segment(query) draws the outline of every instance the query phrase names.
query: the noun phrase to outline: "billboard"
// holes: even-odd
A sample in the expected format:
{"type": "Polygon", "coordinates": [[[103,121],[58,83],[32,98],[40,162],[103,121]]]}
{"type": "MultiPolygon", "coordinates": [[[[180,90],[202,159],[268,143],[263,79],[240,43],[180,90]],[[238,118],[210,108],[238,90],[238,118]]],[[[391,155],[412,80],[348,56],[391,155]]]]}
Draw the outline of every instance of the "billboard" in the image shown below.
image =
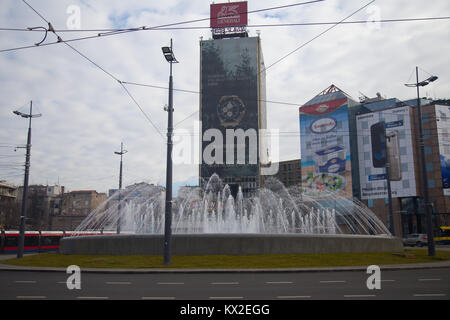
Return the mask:
{"type": "Polygon", "coordinates": [[[357,125],[357,139],[359,162],[359,173],[362,199],[369,199],[388,198],[387,185],[386,164],[389,163],[389,178],[391,182],[391,190],[393,198],[400,197],[409,197],[417,195],[416,182],[414,171],[413,143],[412,136],[410,108],[406,106],[376,112],[363,114],[356,117],[357,125]]]}
{"type": "Polygon", "coordinates": [[[228,177],[258,177],[259,166],[258,143],[259,116],[258,107],[258,57],[259,39],[255,37],[233,39],[201,41],[201,106],[200,118],[201,122],[202,148],[200,171],[200,177],[209,177],[216,172],[221,178],[228,177]],[[239,150],[245,150],[245,155],[239,154],[239,150]]]}
{"type": "Polygon", "coordinates": [[[247,2],[238,2],[215,4],[210,4],[210,28],[219,28],[241,26],[246,26],[248,21],[247,16],[247,2]]]}
{"type": "Polygon", "coordinates": [[[344,196],[352,194],[349,132],[348,111],[348,98],[341,92],[332,93],[329,100],[322,96],[318,96],[305,105],[300,108],[301,161],[302,171],[302,186],[305,187],[305,194],[317,198],[325,198],[331,194],[335,195],[339,194],[344,196]]]}
{"type": "Polygon", "coordinates": [[[442,178],[443,194],[446,196],[450,196],[450,107],[443,105],[435,105],[435,109],[437,130],[441,170],[442,178]]]}

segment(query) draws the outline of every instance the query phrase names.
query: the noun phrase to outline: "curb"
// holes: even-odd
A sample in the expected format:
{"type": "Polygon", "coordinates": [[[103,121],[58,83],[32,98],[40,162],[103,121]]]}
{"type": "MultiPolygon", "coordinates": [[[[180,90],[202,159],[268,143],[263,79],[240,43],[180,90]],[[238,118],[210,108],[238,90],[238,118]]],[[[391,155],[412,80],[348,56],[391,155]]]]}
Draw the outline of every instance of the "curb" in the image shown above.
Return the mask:
{"type": "MultiPolygon", "coordinates": [[[[129,274],[140,274],[163,273],[187,273],[191,274],[202,273],[295,273],[318,272],[340,272],[363,271],[367,271],[367,266],[350,266],[348,267],[333,267],[311,268],[290,268],[268,269],[160,269],[112,269],[90,268],[81,269],[82,272],[89,273],[129,274]]],[[[442,262],[436,262],[409,264],[389,265],[380,265],[380,269],[384,271],[409,270],[420,269],[450,268],[450,261],[444,261],[442,262]]],[[[66,273],[66,268],[46,267],[35,267],[19,266],[0,264],[0,271],[11,271],[34,272],[62,272],[66,273]]]]}

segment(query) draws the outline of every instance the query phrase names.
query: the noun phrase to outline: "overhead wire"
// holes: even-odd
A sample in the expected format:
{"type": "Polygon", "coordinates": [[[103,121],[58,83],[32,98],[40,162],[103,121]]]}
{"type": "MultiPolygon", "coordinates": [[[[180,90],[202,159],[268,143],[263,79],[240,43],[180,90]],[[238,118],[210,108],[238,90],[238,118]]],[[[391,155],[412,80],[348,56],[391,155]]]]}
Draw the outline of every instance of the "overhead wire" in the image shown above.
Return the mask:
{"type": "MultiPolygon", "coordinates": [[[[88,57],[77,49],[71,45],[67,43],[53,30],[52,32],[57,36],[58,42],[62,42],[78,54],[110,77],[114,80],[118,82],[135,104],[140,110],[144,115],[145,117],[155,129],[162,138],[165,138],[161,132],[148,115],[133,96],[126,88],[119,79],[88,57]]],[[[36,10],[24,0],[21,0],[41,17],[41,18],[51,26],[50,22],[49,22],[36,10]]]]}
{"type": "MultiPolygon", "coordinates": [[[[127,82],[123,82],[85,55],[62,39],[52,27],[50,22],[46,19],[35,9],[25,0],[21,0],[29,7],[45,21],[49,25],[49,29],[56,35],[58,39],[57,43],[62,42],[81,56],[90,62],[110,77],[118,82],[130,97],[136,105],[141,111],[147,119],[157,131],[161,137],[164,137],[159,129],[145,112],[136,100],[123,84],[127,82]]],[[[253,13],[265,11],[302,5],[320,2],[325,0],[315,0],[313,1],[304,2],[293,4],[280,6],[262,9],[250,11],[246,13],[253,13]]],[[[206,20],[210,20],[210,18],[200,19],[192,20],[185,22],[176,23],[167,25],[166,26],[188,23],[196,22],[206,20]]],[[[146,28],[134,28],[125,30],[122,32],[131,32],[148,29],[146,28]]],[[[121,32],[113,32],[113,34],[123,33],[121,32]]],[[[110,33],[105,33],[103,35],[107,35],[110,33]]],[[[139,84],[133,83],[129,83],[132,84],[137,85],[139,84]]]]}
{"type": "MultiPolygon", "coordinates": [[[[64,43],[81,56],[90,62],[110,77],[118,82],[151,124],[158,132],[162,137],[163,135],[159,129],[145,112],[136,100],[126,88],[124,84],[157,88],[162,89],[168,89],[167,87],[131,82],[122,81],[75,48],[66,42],[71,40],[63,40],[59,41],[64,43]]],[[[273,63],[264,69],[263,72],[283,60],[306,45],[332,29],[333,28],[340,24],[347,23],[368,23],[368,21],[344,21],[346,20],[374,2],[376,0],[373,0],[352,13],[338,22],[312,23],[286,24],[280,24],[274,26],[293,25],[333,24],[331,27],[325,30],[307,42],[298,47],[273,63]]],[[[379,20],[384,22],[405,21],[431,20],[442,19],[448,19],[449,17],[436,17],[432,18],[420,18],[398,19],[379,20]]],[[[312,1],[284,6],[275,7],[257,10],[249,11],[249,13],[271,10],[278,8],[283,8],[296,5],[313,3],[323,1],[323,0],[318,1],[312,1]]],[[[130,29],[116,29],[111,31],[125,31],[129,32],[141,30],[151,30],[148,28],[134,28],[130,29]]],[[[288,105],[299,106],[300,104],[282,102],[265,100],[260,100],[269,103],[283,104],[288,105]]],[[[171,24],[169,25],[175,25],[179,24],[196,22],[204,20],[208,20],[211,18],[201,19],[193,20],[171,24]]],[[[198,91],[179,89],[172,89],[175,91],[200,94],[198,91]]],[[[23,1],[46,22],[49,23],[42,15],[24,0],[23,1]]],[[[196,111],[177,123],[176,126],[199,112],[196,111]]],[[[156,29],[161,27],[154,27],[150,29],[156,29]]],[[[271,27],[275,25],[267,25],[271,27]]],[[[255,25],[258,26],[265,26],[263,25],[255,25]]]]}
{"type": "MultiPolygon", "coordinates": [[[[203,18],[191,20],[165,24],[157,26],[149,27],[146,26],[130,28],[122,29],[117,29],[103,33],[99,33],[93,36],[89,36],[80,38],[64,40],[68,42],[91,39],[96,38],[115,35],[133,32],[149,30],[156,30],[173,26],[185,24],[188,24],[210,20],[213,19],[209,17],[207,18],[203,18]]],[[[315,0],[311,1],[303,2],[293,4],[273,7],[260,9],[244,12],[241,13],[254,13],[297,6],[309,4],[326,1],[324,0],[315,0]]],[[[61,41],[55,41],[57,42],[43,43],[38,46],[34,45],[25,46],[13,48],[0,50],[0,53],[3,52],[13,51],[32,48],[51,45],[59,43],[61,41]]],[[[38,12],[27,3],[26,4],[36,12],[38,12]]],[[[39,14],[44,21],[49,22],[45,19],[39,14]]],[[[58,32],[57,30],[53,29],[52,32],[58,32]]]]}
{"type": "MultiPolygon", "coordinates": [[[[358,24],[381,23],[406,22],[432,21],[441,20],[449,20],[450,16],[443,16],[441,17],[433,17],[411,18],[398,18],[390,19],[370,20],[372,21],[364,20],[344,21],[339,24],[358,24]]],[[[282,27],[309,26],[333,25],[339,23],[339,21],[327,21],[325,22],[314,22],[292,23],[257,24],[252,25],[252,24],[247,25],[246,28],[282,27]]],[[[85,32],[116,32],[132,30],[134,31],[138,31],[139,27],[137,28],[121,28],[87,29],[55,29],[55,32],[63,33],[66,32],[78,33],[85,32]]],[[[156,26],[143,29],[141,31],[156,31],[179,30],[194,30],[211,29],[210,26],[175,27],[160,27],[156,26]]],[[[0,27],[0,31],[36,32],[45,32],[45,30],[40,29],[18,28],[12,28],[0,27]]],[[[65,41],[73,41],[84,40],[87,38],[76,38],[65,41]]],[[[94,37],[99,37],[97,33],[94,37]]],[[[55,42],[51,44],[56,44],[59,42],[55,42]]],[[[103,36],[101,33],[100,37],[103,36]]]]}
{"type": "Polygon", "coordinates": [[[377,0],[373,0],[361,7],[344,18],[337,23],[334,24],[330,27],[321,32],[306,42],[302,44],[296,48],[274,62],[267,67],[266,67],[259,73],[264,72],[265,72],[270,68],[287,58],[293,54],[307,45],[320,37],[339,25],[343,22],[362,10],[370,5],[377,0]]]}

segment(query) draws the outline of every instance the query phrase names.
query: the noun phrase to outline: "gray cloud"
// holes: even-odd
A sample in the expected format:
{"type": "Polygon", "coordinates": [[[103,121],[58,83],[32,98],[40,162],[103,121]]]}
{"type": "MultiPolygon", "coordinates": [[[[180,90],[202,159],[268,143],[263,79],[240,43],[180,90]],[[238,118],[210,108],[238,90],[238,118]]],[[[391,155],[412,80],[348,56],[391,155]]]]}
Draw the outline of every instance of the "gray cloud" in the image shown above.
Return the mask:
{"type": "MultiPolygon", "coordinates": [[[[31,183],[54,183],[58,180],[69,189],[95,189],[102,192],[117,187],[119,159],[113,152],[119,150],[121,140],[129,152],[124,157],[124,184],[144,181],[165,183],[166,142],[153,128],[117,82],[63,44],[0,54],[0,145],[25,144],[27,121],[11,114],[14,108],[21,107],[23,112],[27,111],[28,101],[33,99],[35,110],[44,116],[33,120],[31,183]]],[[[448,37],[450,22],[446,21],[402,22],[381,24],[380,29],[372,29],[367,25],[341,25],[267,70],[267,100],[302,104],[333,83],[357,99],[360,91],[372,97],[379,91],[385,96],[406,99],[415,97],[415,91],[404,86],[416,65],[441,77],[433,85],[422,90],[422,94],[438,98],[448,97],[450,82],[445,76],[450,70],[446,53],[450,48],[448,37]]],[[[70,43],[116,77],[124,81],[152,84],[165,87],[168,82],[168,66],[159,50],[173,38],[176,56],[181,63],[174,66],[174,87],[183,89],[199,91],[199,37],[210,38],[210,30],[191,30],[144,31],[70,43]]],[[[123,1],[29,0],[57,29],[66,29],[68,5],[78,5],[81,9],[81,29],[150,26],[208,17],[210,1],[123,1]]],[[[341,1],[328,0],[321,3],[275,11],[268,15],[263,12],[249,16],[249,24],[289,23],[338,21],[366,3],[356,0],[341,1]]],[[[265,62],[269,65],[326,29],[328,26],[260,28],[265,62]]],[[[287,133],[280,137],[281,159],[300,157],[298,107],[268,103],[268,126],[287,133]]],[[[450,15],[450,3],[445,0],[436,0],[430,6],[419,0],[379,1],[374,3],[380,11],[382,19],[441,16],[450,15]]],[[[161,108],[167,101],[167,90],[126,85],[128,89],[165,136],[168,115],[161,108]]],[[[0,12],[1,26],[22,28],[45,25],[39,17],[20,1],[3,0],[0,12]]],[[[174,92],[175,123],[185,118],[198,109],[198,94],[174,92]]],[[[33,44],[41,40],[38,33],[0,31],[0,49],[33,44]]],[[[186,181],[197,177],[197,166],[174,166],[174,181],[186,181]]],[[[249,0],[249,10],[295,3],[249,0]]],[[[20,172],[15,176],[0,167],[0,177],[18,185],[22,183],[20,172]]],[[[0,148],[2,155],[19,155],[24,153],[22,149],[15,153],[12,147],[0,148]]],[[[370,14],[363,10],[350,20],[369,20],[370,14]]],[[[87,33],[62,33],[64,39],[82,36],[87,33]]],[[[194,117],[179,126],[191,130],[194,117]]],[[[188,26],[208,26],[210,22],[206,21],[188,26]]],[[[54,36],[49,33],[47,41],[55,41],[54,36]]],[[[256,35],[255,29],[250,29],[251,36],[256,35]]]]}

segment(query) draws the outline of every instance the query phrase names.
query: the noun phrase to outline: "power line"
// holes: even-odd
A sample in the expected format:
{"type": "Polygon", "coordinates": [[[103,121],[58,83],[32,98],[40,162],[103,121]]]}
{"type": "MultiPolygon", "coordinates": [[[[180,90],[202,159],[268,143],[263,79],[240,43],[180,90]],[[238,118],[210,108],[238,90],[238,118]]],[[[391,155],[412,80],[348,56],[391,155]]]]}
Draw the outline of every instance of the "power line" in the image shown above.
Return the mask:
{"type": "Polygon", "coordinates": [[[156,130],[163,139],[164,137],[160,130],[156,126],[147,114],[132,95],[126,88],[119,79],[98,64],[81,52],[71,45],[65,42],[52,28],[51,24],[36,10],[24,0],[21,0],[25,3],[45,21],[49,24],[49,29],[51,29],[53,33],[57,36],[58,42],[62,42],[78,54],[87,60],[92,64],[110,77],[114,80],[118,82],[132,100],[144,115],[146,118],[156,130]]]}
{"type": "Polygon", "coordinates": [[[134,102],[136,105],[141,111],[146,118],[151,124],[159,134],[163,139],[164,137],[160,130],[159,129],[150,118],[144,111],[140,105],[136,100],[131,94],[127,88],[125,87],[121,81],[119,81],[119,84],[122,86],[125,91],[134,102]]]}
{"type": "MultiPolygon", "coordinates": [[[[184,27],[160,27],[156,26],[143,29],[143,27],[139,28],[125,28],[127,29],[120,28],[98,29],[55,29],[55,32],[61,33],[62,32],[72,32],[76,33],[81,32],[106,32],[137,31],[156,31],[179,30],[195,30],[210,29],[210,26],[184,27]]],[[[445,16],[441,17],[434,17],[412,18],[396,18],[392,19],[370,20],[372,21],[364,20],[346,21],[340,22],[343,25],[347,24],[351,25],[356,24],[382,23],[405,22],[435,21],[440,20],[449,20],[450,16],[445,16]]],[[[317,26],[338,24],[340,21],[329,21],[327,22],[315,22],[293,23],[267,24],[246,25],[247,28],[279,27],[293,27],[297,26],[301,27],[310,26],[317,26]]],[[[12,28],[0,27],[0,31],[9,31],[32,32],[45,32],[45,30],[39,29],[35,29],[31,30],[27,28],[12,28]]],[[[87,39],[88,38],[73,38],[65,41],[75,41],[87,39]]],[[[98,34],[91,38],[99,38],[98,34]]],[[[56,45],[57,42],[51,43],[56,45]]],[[[29,47],[35,47],[34,45],[29,47]]]]}
{"type": "MultiPolygon", "coordinates": [[[[131,85],[147,87],[166,90],[169,88],[167,87],[148,84],[138,83],[132,82],[122,81],[123,84],[127,84],[131,85]]],[[[282,102],[278,101],[264,100],[261,99],[258,101],[263,102],[277,104],[287,105],[296,106],[298,106],[302,105],[298,103],[282,102]]],[[[175,91],[187,93],[197,94],[201,94],[201,92],[199,91],[183,89],[178,89],[174,88],[173,90],[175,91]]]]}
{"type": "Polygon", "coordinates": [[[362,10],[374,2],[376,1],[374,0],[373,0],[368,3],[352,13],[346,17],[320,33],[308,41],[304,43],[290,52],[279,59],[261,71],[259,72],[264,72],[268,70],[270,68],[277,64],[296,52],[315,40],[331,30],[346,20],[362,10]]]}
{"type": "Polygon", "coordinates": [[[21,0],[30,8],[42,19],[49,24],[51,23],[48,21],[37,11],[29,4],[24,0],[21,0]]]}
{"type": "MultiPolygon", "coordinates": [[[[173,23],[150,27],[145,26],[125,29],[117,29],[103,33],[99,33],[93,36],[89,36],[80,38],[66,40],[65,42],[69,42],[96,38],[127,33],[140,31],[151,30],[157,30],[162,28],[185,24],[195,23],[212,19],[210,18],[201,18],[199,19],[191,20],[173,23]]],[[[287,5],[267,8],[243,12],[241,13],[253,13],[272,10],[285,8],[303,5],[326,1],[324,0],[312,0],[314,1],[303,2],[287,5]]],[[[14,48],[0,50],[0,52],[14,51],[19,50],[44,46],[56,44],[62,41],[60,41],[36,45],[25,46],[14,48]]],[[[30,8],[34,11],[46,22],[50,25],[48,21],[44,18],[33,8],[27,3],[23,0],[30,8]]],[[[51,30],[56,34],[57,30],[53,29],[51,30]]]]}

